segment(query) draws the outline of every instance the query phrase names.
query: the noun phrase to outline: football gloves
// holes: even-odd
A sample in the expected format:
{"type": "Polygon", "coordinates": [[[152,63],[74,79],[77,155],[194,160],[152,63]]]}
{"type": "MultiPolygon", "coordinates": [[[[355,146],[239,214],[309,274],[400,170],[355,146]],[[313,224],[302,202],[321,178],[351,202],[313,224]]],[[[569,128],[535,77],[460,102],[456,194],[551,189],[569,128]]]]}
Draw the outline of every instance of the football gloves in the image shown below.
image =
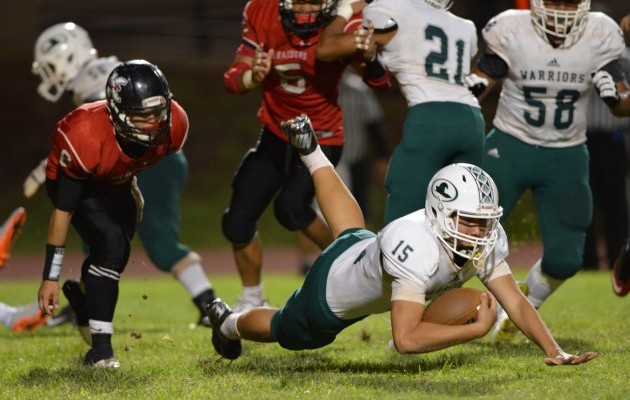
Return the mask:
{"type": "Polygon", "coordinates": [[[306,113],[299,116],[282,122],[281,124],[281,128],[290,141],[292,145],[300,154],[305,155],[311,154],[318,147],[317,139],[310,120],[306,113]]]}
{"type": "Polygon", "coordinates": [[[616,85],[611,74],[605,70],[601,70],[594,74],[593,79],[593,83],[601,99],[610,107],[616,106],[619,102],[620,98],[617,92],[616,85]]]}
{"type": "Polygon", "coordinates": [[[489,80],[474,73],[472,73],[464,77],[464,82],[469,90],[475,97],[479,97],[485,90],[489,84],[489,80]]]}

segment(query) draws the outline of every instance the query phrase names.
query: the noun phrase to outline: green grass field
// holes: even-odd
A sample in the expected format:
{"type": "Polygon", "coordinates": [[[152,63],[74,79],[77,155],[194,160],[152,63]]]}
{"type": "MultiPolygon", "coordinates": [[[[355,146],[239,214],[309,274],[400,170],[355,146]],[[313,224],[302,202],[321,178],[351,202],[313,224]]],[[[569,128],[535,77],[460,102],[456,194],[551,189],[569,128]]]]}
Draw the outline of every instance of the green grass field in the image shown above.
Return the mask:
{"type": "MultiPolygon", "coordinates": [[[[621,399],[630,397],[628,388],[630,321],[630,299],[617,299],[611,292],[608,272],[581,272],[561,288],[541,309],[541,314],[563,348],[568,352],[599,351],[601,356],[586,364],[572,367],[548,367],[544,365],[542,351],[521,337],[513,345],[500,349],[492,348],[485,339],[422,355],[402,356],[386,348],[390,337],[388,314],[372,316],[341,333],[334,344],[316,351],[290,352],[274,344],[244,343],[243,355],[231,364],[214,353],[210,340],[210,330],[205,328],[190,329],[189,324],[197,319],[196,311],[180,284],[164,276],[123,279],[115,322],[114,348],[122,367],[117,371],[95,370],[82,366],[82,358],[87,348],[73,327],[67,326],[16,335],[0,327],[0,399],[78,398],[185,399],[322,399],[465,399],[472,398],[533,399],[621,399]]],[[[292,275],[267,275],[264,281],[271,304],[278,305],[300,284],[301,277],[292,275]]],[[[38,285],[36,281],[0,282],[0,301],[23,303],[33,299],[38,285]]],[[[212,279],[220,295],[231,303],[240,290],[236,276],[224,275],[212,279]]]]}

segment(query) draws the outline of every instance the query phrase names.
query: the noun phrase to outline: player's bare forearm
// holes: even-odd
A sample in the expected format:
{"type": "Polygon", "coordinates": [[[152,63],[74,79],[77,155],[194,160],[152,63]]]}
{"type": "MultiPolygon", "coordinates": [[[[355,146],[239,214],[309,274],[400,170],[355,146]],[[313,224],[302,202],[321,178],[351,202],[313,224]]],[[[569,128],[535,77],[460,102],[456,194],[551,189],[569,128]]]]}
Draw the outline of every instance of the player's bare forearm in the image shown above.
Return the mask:
{"type": "Polygon", "coordinates": [[[630,117],[630,88],[625,81],[617,82],[617,92],[620,100],[616,105],[610,108],[612,114],[618,117],[630,117]]]}
{"type": "Polygon", "coordinates": [[[347,20],[341,17],[336,17],[326,28],[322,33],[316,49],[316,55],[319,60],[326,61],[331,61],[354,54],[356,50],[354,33],[350,32],[344,33],[343,30],[347,20]]]}
{"type": "Polygon", "coordinates": [[[66,241],[67,236],[69,229],[72,216],[72,213],[64,211],[57,209],[55,209],[52,214],[49,226],[46,243],[51,245],[58,246],[64,246],[66,241]]]}
{"type": "Polygon", "coordinates": [[[424,310],[423,305],[407,301],[392,301],[392,332],[394,344],[398,352],[402,354],[414,354],[434,351],[473,340],[484,336],[492,325],[492,321],[479,321],[466,325],[444,325],[421,321],[424,310]]]}

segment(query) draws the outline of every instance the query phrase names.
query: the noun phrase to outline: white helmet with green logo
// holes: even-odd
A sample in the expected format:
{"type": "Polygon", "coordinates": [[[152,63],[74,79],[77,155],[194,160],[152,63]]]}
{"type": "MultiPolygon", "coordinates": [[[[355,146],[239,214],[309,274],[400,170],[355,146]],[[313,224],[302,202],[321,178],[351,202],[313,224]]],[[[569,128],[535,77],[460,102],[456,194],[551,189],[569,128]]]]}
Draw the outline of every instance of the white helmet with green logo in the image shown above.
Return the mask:
{"type": "Polygon", "coordinates": [[[492,250],[498,238],[497,226],[504,209],[498,205],[498,190],[492,178],[480,168],[471,164],[460,163],[447,166],[438,171],[431,180],[427,190],[425,209],[434,231],[442,243],[453,252],[463,257],[478,261],[486,257],[492,250]],[[461,218],[476,221],[485,228],[483,234],[478,236],[469,235],[461,232],[459,228],[461,218]]]}

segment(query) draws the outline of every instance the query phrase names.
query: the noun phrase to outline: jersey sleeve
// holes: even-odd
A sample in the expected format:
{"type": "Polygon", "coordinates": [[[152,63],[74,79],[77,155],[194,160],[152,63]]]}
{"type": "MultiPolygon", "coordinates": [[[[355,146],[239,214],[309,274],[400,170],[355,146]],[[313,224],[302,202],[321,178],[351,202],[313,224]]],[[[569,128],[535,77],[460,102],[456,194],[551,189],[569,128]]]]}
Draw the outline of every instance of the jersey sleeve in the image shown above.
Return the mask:
{"type": "Polygon", "coordinates": [[[397,27],[396,8],[390,6],[390,2],[386,1],[378,1],[370,4],[363,10],[363,15],[364,25],[367,26],[367,21],[371,21],[376,32],[383,33],[389,32],[397,27]]]}
{"type": "Polygon", "coordinates": [[[507,47],[511,41],[515,40],[514,36],[515,36],[514,32],[511,28],[510,19],[510,11],[504,12],[492,18],[485,26],[482,31],[482,34],[487,47],[486,52],[497,55],[509,66],[509,59],[507,47]]]}
{"type": "Polygon", "coordinates": [[[588,24],[597,24],[592,34],[598,38],[597,42],[602,44],[598,48],[600,54],[592,56],[599,58],[600,62],[597,68],[598,71],[613,60],[618,60],[623,54],[625,47],[624,36],[619,26],[609,17],[602,13],[590,13],[588,24]]]}
{"type": "Polygon", "coordinates": [[[382,254],[382,261],[384,270],[392,279],[392,300],[402,300],[416,302],[424,304],[426,293],[425,289],[427,280],[436,273],[439,263],[439,251],[435,242],[426,232],[411,221],[397,220],[388,225],[379,236],[379,243],[382,254]]]}
{"type": "Polygon", "coordinates": [[[100,147],[99,142],[90,135],[92,131],[87,120],[87,113],[77,109],[61,120],[52,136],[53,143],[51,152],[54,159],[58,160],[58,169],[71,178],[80,179],[86,179],[91,177],[96,166],[100,158],[100,147]]]}
{"type": "Polygon", "coordinates": [[[171,105],[172,120],[171,127],[171,146],[168,153],[172,153],[182,149],[188,137],[189,123],[187,115],[184,109],[174,100],[171,105]]]}
{"type": "Polygon", "coordinates": [[[260,37],[264,32],[258,33],[259,26],[258,21],[262,12],[262,8],[263,2],[259,0],[250,0],[245,6],[243,13],[242,26],[242,35],[241,33],[242,42],[237,50],[237,54],[253,57],[255,56],[256,49],[261,42],[260,37]]]}

